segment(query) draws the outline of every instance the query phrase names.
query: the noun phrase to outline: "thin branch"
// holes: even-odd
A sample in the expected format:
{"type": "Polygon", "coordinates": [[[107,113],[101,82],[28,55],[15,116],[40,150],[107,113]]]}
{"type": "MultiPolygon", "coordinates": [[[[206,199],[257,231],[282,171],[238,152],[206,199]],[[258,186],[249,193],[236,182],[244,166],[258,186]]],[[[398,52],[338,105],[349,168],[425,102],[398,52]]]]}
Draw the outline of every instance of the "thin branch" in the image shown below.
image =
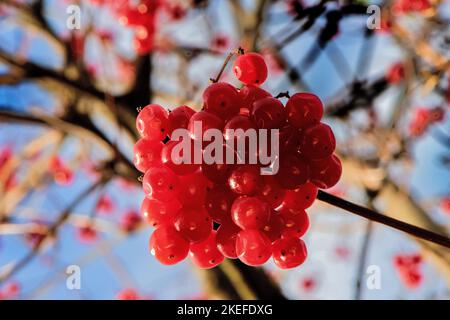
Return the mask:
{"type": "Polygon", "coordinates": [[[390,217],[372,210],[335,196],[319,189],[319,191],[317,198],[322,201],[334,206],[363,217],[370,220],[381,223],[414,236],[440,245],[450,249],[450,238],[440,234],[421,228],[399,220],[390,217]]]}

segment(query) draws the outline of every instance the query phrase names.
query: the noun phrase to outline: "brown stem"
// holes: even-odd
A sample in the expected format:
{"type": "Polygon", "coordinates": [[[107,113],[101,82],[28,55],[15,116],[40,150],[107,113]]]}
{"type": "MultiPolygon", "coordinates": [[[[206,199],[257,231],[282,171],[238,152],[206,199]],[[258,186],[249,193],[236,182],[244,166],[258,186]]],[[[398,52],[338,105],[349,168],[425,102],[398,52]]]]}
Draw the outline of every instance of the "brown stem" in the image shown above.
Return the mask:
{"type": "Polygon", "coordinates": [[[447,248],[450,248],[450,238],[440,234],[421,228],[385,215],[335,196],[319,189],[317,199],[332,205],[370,220],[378,222],[391,227],[395,229],[400,230],[416,237],[422,239],[438,244],[447,248]]]}
{"type": "MultiPolygon", "coordinates": [[[[227,56],[223,63],[221,68],[218,74],[215,79],[211,78],[210,81],[214,83],[217,83],[220,79],[226,67],[233,56],[234,56],[235,52],[230,52],[227,56]]],[[[241,48],[237,49],[240,50],[241,50],[241,48]]]]}

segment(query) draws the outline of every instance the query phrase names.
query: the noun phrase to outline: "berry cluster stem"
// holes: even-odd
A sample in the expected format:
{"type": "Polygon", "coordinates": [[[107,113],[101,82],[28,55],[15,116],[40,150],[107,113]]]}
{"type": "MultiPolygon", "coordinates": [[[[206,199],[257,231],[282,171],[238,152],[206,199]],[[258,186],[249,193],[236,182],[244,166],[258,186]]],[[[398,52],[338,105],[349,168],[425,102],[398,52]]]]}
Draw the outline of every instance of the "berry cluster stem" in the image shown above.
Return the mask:
{"type": "Polygon", "coordinates": [[[230,52],[225,59],[219,72],[215,79],[211,78],[210,79],[211,82],[216,83],[219,81],[226,67],[230,61],[232,57],[236,54],[243,54],[244,52],[244,50],[240,47],[234,52],[230,52]]]}
{"type": "Polygon", "coordinates": [[[398,220],[362,206],[356,204],[323,191],[319,190],[317,198],[322,201],[334,206],[376,222],[386,225],[409,234],[418,238],[426,240],[450,249],[450,238],[440,234],[424,229],[402,221],[398,220]]]}

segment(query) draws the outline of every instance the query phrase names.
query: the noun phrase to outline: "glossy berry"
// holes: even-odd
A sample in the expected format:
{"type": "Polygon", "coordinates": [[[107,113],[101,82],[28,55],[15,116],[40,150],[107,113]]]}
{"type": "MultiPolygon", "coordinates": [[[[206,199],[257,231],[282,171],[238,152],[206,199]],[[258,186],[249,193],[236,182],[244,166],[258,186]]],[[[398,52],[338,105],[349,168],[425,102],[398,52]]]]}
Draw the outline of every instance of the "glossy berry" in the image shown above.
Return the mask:
{"type": "Polygon", "coordinates": [[[234,163],[236,158],[234,151],[229,147],[225,144],[223,144],[222,151],[222,155],[218,155],[215,151],[209,152],[208,149],[205,149],[203,155],[203,160],[201,166],[201,170],[205,177],[211,181],[218,184],[222,184],[226,183],[229,173],[229,172],[233,165],[227,163],[234,163]],[[227,161],[227,153],[230,153],[233,161],[227,161]],[[208,159],[209,156],[212,156],[212,159],[208,159]]]}
{"type": "Polygon", "coordinates": [[[282,237],[282,233],[285,228],[285,224],[284,220],[281,216],[281,215],[274,211],[272,211],[270,218],[270,219],[266,225],[262,229],[272,242],[276,241],[282,237]]]}
{"type": "Polygon", "coordinates": [[[152,104],[143,108],[138,115],[136,121],[136,127],[140,135],[148,140],[161,141],[167,136],[169,128],[168,113],[162,106],[156,104],[152,104]]]}
{"type": "Polygon", "coordinates": [[[193,173],[199,169],[200,165],[195,163],[195,148],[193,140],[189,139],[189,140],[186,144],[184,140],[178,141],[170,141],[164,145],[161,153],[162,163],[176,174],[179,175],[185,175],[193,173]],[[190,154],[185,154],[184,145],[190,145],[190,154]]]}
{"type": "Polygon", "coordinates": [[[143,188],[145,193],[150,197],[163,201],[170,201],[176,198],[179,193],[180,186],[178,176],[173,173],[169,168],[163,167],[151,167],[144,176],[143,181],[143,188]]]}
{"type": "Polygon", "coordinates": [[[280,165],[278,173],[275,175],[280,185],[286,189],[295,189],[304,184],[309,180],[309,169],[308,165],[306,161],[300,158],[300,156],[296,154],[289,153],[287,154],[282,154],[280,157],[280,165]]]}
{"type": "Polygon", "coordinates": [[[163,226],[163,227],[156,229],[151,236],[149,245],[150,247],[151,254],[154,255],[159,262],[166,265],[172,265],[177,263],[183,260],[187,257],[189,250],[189,243],[171,226],[163,226]]]}
{"type": "Polygon", "coordinates": [[[315,184],[319,188],[323,189],[327,189],[332,187],[337,184],[342,174],[342,166],[341,162],[337,156],[331,155],[332,156],[323,159],[311,161],[310,165],[311,171],[311,182],[315,184]]]}
{"type": "Polygon", "coordinates": [[[251,266],[258,266],[263,264],[271,257],[272,253],[271,242],[269,238],[261,231],[257,230],[243,230],[238,233],[236,240],[236,252],[239,259],[244,263],[251,266]]]}
{"type": "Polygon", "coordinates": [[[309,208],[314,202],[317,196],[318,190],[316,186],[313,183],[309,182],[300,186],[294,190],[288,190],[285,195],[283,202],[283,206],[295,211],[299,210],[303,210],[309,208]]]}
{"type": "Polygon", "coordinates": [[[227,83],[223,82],[219,82],[209,85],[203,94],[204,106],[205,110],[215,113],[223,119],[229,118],[234,115],[238,113],[240,108],[240,98],[237,89],[233,86],[227,83]]]}
{"type": "Polygon", "coordinates": [[[307,251],[305,243],[300,239],[292,237],[290,238],[286,238],[280,239],[274,242],[272,246],[273,260],[278,267],[282,269],[288,269],[296,267],[302,264],[306,259],[307,255],[307,251]]]}
{"type": "Polygon", "coordinates": [[[211,184],[203,175],[200,171],[191,174],[180,177],[180,184],[183,188],[180,188],[179,199],[181,203],[185,206],[195,207],[199,206],[203,206],[207,192],[211,184]]]}
{"type": "Polygon", "coordinates": [[[136,168],[140,171],[145,173],[151,166],[159,165],[161,162],[161,155],[162,149],[165,145],[160,141],[153,141],[145,139],[141,139],[134,145],[134,155],[133,162],[136,168]]]}
{"type": "Polygon", "coordinates": [[[200,268],[205,269],[209,269],[214,267],[220,264],[224,259],[224,255],[218,250],[216,242],[216,232],[212,231],[207,239],[201,242],[192,244],[190,246],[190,251],[189,255],[194,264],[200,268]]]}
{"type": "Polygon", "coordinates": [[[302,210],[298,211],[292,211],[288,209],[283,208],[279,214],[282,219],[284,223],[284,227],[282,231],[282,237],[293,237],[300,238],[305,234],[308,229],[310,224],[308,215],[307,215],[306,211],[302,210]]]}
{"type": "Polygon", "coordinates": [[[172,225],[175,218],[178,212],[181,208],[181,204],[176,199],[172,199],[167,202],[162,202],[158,200],[149,198],[144,198],[141,207],[141,214],[144,218],[152,227],[157,228],[163,225],[172,225]]]}
{"type": "Polygon", "coordinates": [[[188,127],[190,134],[192,139],[198,140],[202,140],[205,132],[206,131],[213,128],[222,131],[224,124],[222,119],[214,113],[205,111],[201,111],[194,114],[190,119],[188,127]],[[201,128],[200,126],[201,123],[201,128]]]}
{"type": "Polygon", "coordinates": [[[249,197],[243,196],[236,199],[233,203],[231,210],[231,216],[234,223],[243,229],[261,229],[265,227],[269,220],[271,211],[268,204],[256,197],[249,197]]]}
{"type": "Polygon", "coordinates": [[[217,230],[216,239],[217,247],[220,252],[226,257],[232,259],[236,259],[237,257],[236,248],[236,244],[237,234],[242,230],[233,223],[225,223],[220,225],[219,229],[217,230]]]}
{"type": "Polygon", "coordinates": [[[296,93],[289,99],[286,105],[286,110],[288,122],[293,126],[297,128],[306,128],[315,125],[319,123],[323,115],[323,105],[320,99],[316,95],[309,93],[296,93]]]}
{"type": "Polygon", "coordinates": [[[333,133],[331,128],[325,124],[321,123],[309,128],[304,132],[302,148],[302,154],[311,159],[321,159],[325,158],[329,156],[334,152],[336,145],[336,141],[333,133]]]}
{"type": "Polygon", "coordinates": [[[287,190],[283,189],[278,181],[275,177],[271,175],[266,175],[268,176],[263,176],[263,180],[262,185],[258,193],[258,197],[266,202],[274,209],[281,205],[285,196],[287,190]]]}
{"type": "Polygon", "coordinates": [[[279,128],[285,124],[286,118],[284,107],[282,103],[278,99],[270,97],[267,97],[254,102],[252,110],[252,118],[258,128],[267,129],[272,129],[279,128]]]}
{"type": "Polygon", "coordinates": [[[231,118],[224,126],[223,133],[225,140],[229,140],[233,139],[236,141],[242,140],[244,136],[235,130],[241,129],[244,133],[249,129],[257,131],[257,127],[255,123],[247,116],[243,115],[238,115],[231,118]]]}
{"type": "Polygon", "coordinates": [[[187,129],[188,127],[190,118],[195,114],[195,111],[191,108],[187,106],[179,106],[170,112],[168,116],[169,128],[168,136],[169,135],[170,136],[176,128],[177,129],[187,129]]]}
{"type": "Polygon", "coordinates": [[[262,184],[262,178],[259,167],[255,165],[239,165],[232,170],[228,179],[228,184],[230,189],[237,194],[242,195],[252,195],[257,193],[262,184]]]}
{"type": "Polygon", "coordinates": [[[212,218],[216,222],[220,223],[228,221],[231,219],[231,208],[234,198],[231,192],[227,189],[222,186],[216,186],[206,192],[205,207],[208,213],[212,218]]]}
{"type": "Polygon", "coordinates": [[[271,97],[271,94],[263,89],[259,87],[251,85],[245,85],[240,89],[239,94],[241,102],[241,108],[246,109],[249,115],[250,114],[251,114],[253,109],[254,103],[264,98],[271,97]]]}
{"type": "Polygon", "coordinates": [[[236,60],[234,66],[233,70],[238,80],[248,85],[256,85],[258,86],[264,83],[267,78],[268,72],[267,66],[264,60],[263,56],[257,53],[250,52],[239,56],[236,60]]]}
{"type": "Polygon", "coordinates": [[[176,230],[179,231],[182,236],[191,243],[195,243],[203,241],[208,238],[213,228],[212,220],[204,208],[200,207],[196,208],[183,207],[178,213],[174,223],[176,230]]]}

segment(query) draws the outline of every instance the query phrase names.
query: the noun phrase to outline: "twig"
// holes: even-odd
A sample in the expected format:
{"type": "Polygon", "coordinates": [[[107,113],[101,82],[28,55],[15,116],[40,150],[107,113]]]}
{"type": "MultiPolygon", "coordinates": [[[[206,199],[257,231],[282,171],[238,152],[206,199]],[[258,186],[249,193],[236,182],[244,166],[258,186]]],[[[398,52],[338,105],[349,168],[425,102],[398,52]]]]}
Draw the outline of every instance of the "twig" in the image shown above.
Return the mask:
{"type": "Polygon", "coordinates": [[[450,248],[450,238],[440,234],[418,227],[402,221],[398,220],[364,207],[335,196],[319,189],[317,199],[318,199],[334,206],[363,217],[370,220],[381,223],[419,238],[438,244],[447,248],[450,248]]]}
{"type": "MultiPolygon", "coordinates": [[[[231,59],[236,53],[236,52],[230,52],[227,56],[223,63],[221,68],[218,74],[215,79],[211,78],[210,79],[211,82],[216,83],[219,81],[226,67],[231,59]]],[[[243,49],[239,47],[237,51],[239,54],[243,53],[243,49]]]]}

